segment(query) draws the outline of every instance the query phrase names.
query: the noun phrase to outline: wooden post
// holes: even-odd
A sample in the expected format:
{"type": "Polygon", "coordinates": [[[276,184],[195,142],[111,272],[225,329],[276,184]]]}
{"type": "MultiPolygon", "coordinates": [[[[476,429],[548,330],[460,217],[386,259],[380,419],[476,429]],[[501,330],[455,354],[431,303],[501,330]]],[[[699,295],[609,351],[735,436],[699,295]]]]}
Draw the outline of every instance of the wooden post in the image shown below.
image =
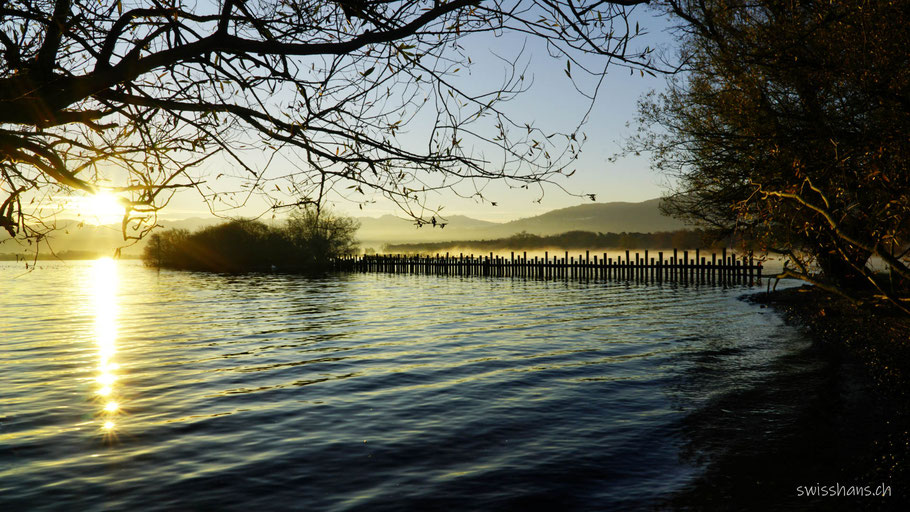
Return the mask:
{"type": "Polygon", "coordinates": [[[622,279],[628,280],[631,272],[631,263],[630,254],[629,250],[625,250],[625,261],[623,265],[622,272],[622,279]]]}
{"type": "MultiPolygon", "coordinates": [[[[591,256],[589,251],[585,251],[585,279],[587,279],[591,277],[590,267],[591,265],[591,256]]],[[[597,257],[596,255],[595,258],[597,257]]]]}
{"type": "Polygon", "coordinates": [[[649,252],[646,248],[644,251],[644,256],[645,270],[644,274],[645,280],[653,280],[653,264],[649,258],[649,252]]]}
{"type": "Polygon", "coordinates": [[[749,284],[752,285],[754,284],[754,263],[753,254],[751,250],[749,253],[749,270],[748,268],[749,276],[749,284]]]}
{"type": "Polygon", "coordinates": [[[672,268],[671,273],[672,271],[672,277],[674,280],[678,278],[679,272],[679,268],[678,249],[674,248],[673,253],[673,261],[672,268]]]}
{"type": "Polygon", "coordinates": [[[711,282],[714,283],[716,280],[716,274],[717,270],[716,265],[716,253],[712,251],[712,257],[710,270],[709,277],[711,282]]]}
{"type": "Polygon", "coordinates": [[[721,261],[721,265],[720,272],[721,282],[725,283],[727,280],[727,250],[725,246],[722,250],[721,261]]]}
{"type": "Polygon", "coordinates": [[[688,281],[689,277],[689,264],[688,251],[684,249],[683,254],[683,273],[682,277],[683,281],[688,281]]]}
{"type": "Polygon", "coordinates": [[[657,272],[657,276],[658,282],[662,282],[663,278],[663,252],[659,250],[658,255],[657,272]]]}

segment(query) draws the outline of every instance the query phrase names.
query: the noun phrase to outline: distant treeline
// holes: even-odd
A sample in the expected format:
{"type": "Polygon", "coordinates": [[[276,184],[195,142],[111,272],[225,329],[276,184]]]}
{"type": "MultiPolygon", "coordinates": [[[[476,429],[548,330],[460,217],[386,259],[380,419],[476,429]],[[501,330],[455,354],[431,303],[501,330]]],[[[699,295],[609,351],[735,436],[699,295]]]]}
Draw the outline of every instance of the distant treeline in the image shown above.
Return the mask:
{"type": "MultiPolygon", "coordinates": [[[[41,261],[64,260],[88,260],[112,256],[114,251],[104,252],[81,250],[64,250],[53,254],[41,252],[37,256],[37,260],[41,261]]],[[[0,253],[0,261],[32,261],[36,259],[34,252],[23,251],[18,253],[0,253]]],[[[120,259],[137,259],[138,255],[126,254],[121,254],[120,259]]]]}
{"type": "Polygon", "coordinates": [[[272,270],[307,273],[324,271],[332,258],[353,254],[359,251],[354,236],[358,225],[355,220],[325,212],[318,214],[312,209],[305,209],[293,213],[283,226],[276,227],[252,220],[233,220],[193,232],[183,229],[172,229],[152,234],[143,252],[143,261],[149,266],[185,270],[228,272],[265,271],[272,270]]]}
{"type": "Polygon", "coordinates": [[[728,246],[728,241],[715,241],[703,230],[678,230],[677,231],[648,233],[598,233],[586,231],[569,231],[558,235],[541,236],[523,232],[510,237],[490,240],[456,241],[428,243],[394,244],[383,245],[383,251],[387,253],[436,253],[464,249],[484,251],[523,250],[540,250],[548,248],[573,249],[657,249],[668,248],[687,249],[719,247],[728,246]]]}

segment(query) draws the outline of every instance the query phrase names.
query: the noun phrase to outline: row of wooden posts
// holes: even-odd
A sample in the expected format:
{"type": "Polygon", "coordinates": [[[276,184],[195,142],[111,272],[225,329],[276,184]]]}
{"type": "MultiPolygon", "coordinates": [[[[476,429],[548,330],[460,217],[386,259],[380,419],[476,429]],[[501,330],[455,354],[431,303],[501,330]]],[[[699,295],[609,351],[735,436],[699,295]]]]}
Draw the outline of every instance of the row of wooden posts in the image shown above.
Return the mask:
{"type": "Polygon", "coordinates": [[[543,257],[528,258],[526,251],[518,256],[512,251],[511,257],[495,256],[492,252],[488,256],[437,254],[433,256],[407,255],[369,255],[339,258],[334,263],[336,270],[345,271],[503,277],[523,277],[545,279],[609,279],[656,282],[668,281],[755,284],[760,281],[762,266],[751,254],[738,256],[723,249],[721,254],[712,253],[709,259],[695,249],[692,260],[688,251],[675,250],[666,259],[662,250],[655,257],[650,257],[646,249],[643,256],[637,251],[632,259],[629,251],[625,251],[625,259],[620,255],[615,259],[604,254],[599,258],[587,251],[576,259],[567,252],[560,258],[545,252],[543,257]]]}

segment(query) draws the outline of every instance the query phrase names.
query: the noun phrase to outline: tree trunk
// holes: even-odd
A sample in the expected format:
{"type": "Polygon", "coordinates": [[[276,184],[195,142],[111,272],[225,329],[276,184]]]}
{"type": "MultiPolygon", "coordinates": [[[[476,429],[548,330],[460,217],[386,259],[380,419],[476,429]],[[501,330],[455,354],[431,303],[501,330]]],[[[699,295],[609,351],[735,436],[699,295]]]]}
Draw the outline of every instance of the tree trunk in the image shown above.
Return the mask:
{"type": "Polygon", "coordinates": [[[825,280],[846,291],[861,291],[869,288],[870,284],[868,280],[857,268],[864,268],[870,257],[870,252],[857,250],[845,250],[843,254],[831,247],[822,247],[816,254],[817,263],[825,280]]]}

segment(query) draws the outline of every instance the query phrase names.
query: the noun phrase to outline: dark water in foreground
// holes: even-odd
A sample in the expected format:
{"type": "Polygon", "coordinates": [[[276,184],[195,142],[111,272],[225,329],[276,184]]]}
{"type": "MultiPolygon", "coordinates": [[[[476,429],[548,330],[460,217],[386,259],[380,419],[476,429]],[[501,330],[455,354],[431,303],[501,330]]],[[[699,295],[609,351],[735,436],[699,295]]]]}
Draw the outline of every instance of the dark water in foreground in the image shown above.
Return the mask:
{"type": "Polygon", "coordinates": [[[733,496],[698,497],[711,488],[711,468],[735,443],[723,437],[747,424],[756,430],[734,438],[770,444],[814,402],[793,398],[787,388],[767,390],[767,382],[784,382],[801,390],[824,382],[822,364],[805,354],[809,343],[771,311],[736,299],[745,289],[378,275],[346,275],[315,279],[281,275],[221,276],[148,270],[129,262],[52,263],[19,278],[21,267],[1,266],[0,334],[0,510],[636,510],[657,507],[684,508],[733,496]],[[732,397],[762,394],[746,407],[752,418],[731,419],[744,410],[732,397]]]}

